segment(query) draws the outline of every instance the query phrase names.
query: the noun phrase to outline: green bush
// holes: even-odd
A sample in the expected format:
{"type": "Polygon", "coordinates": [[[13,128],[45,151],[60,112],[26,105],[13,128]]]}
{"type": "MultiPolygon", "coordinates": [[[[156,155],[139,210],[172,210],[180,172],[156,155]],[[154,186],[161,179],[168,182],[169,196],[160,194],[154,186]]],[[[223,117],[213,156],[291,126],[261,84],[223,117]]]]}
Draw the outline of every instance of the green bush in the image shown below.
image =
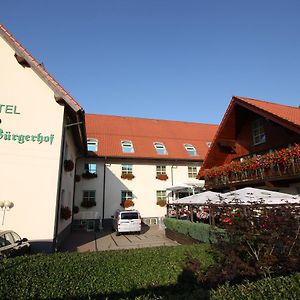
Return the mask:
{"type": "Polygon", "coordinates": [[[131,293],[136,290],[149,289],[176,284],[177,280],[183,269],[183,262],[188,255],[199,259],[206,268],[214,262],[212,256],[209,252],[210,246],[205,244],[170,247],[160,247],[139,249],[85,253],[60,253],[49,255],[42,254],[6,259],[0,263],[0,299],[33,299],[94,298],[101,299],[112,294],[117,294],[117,299],[122,297],[120,295],[131,293]]]}
{"type": "Polygon", "coordinates": [[[300,273],[296,273],[289,276],[283,276],[275,278],[267,278],[253,282],[246,282],[242,284],[231,286],[228,283],[222,286],[215,290],[211,291],[211,299],[216,300],[238,300],[242,299],[247,300],[254,300],[261,299],[259,300],[277,299],[292,300],[296,299],[300,299],[300,273]]]}
{"type": "Polygon", "coordinates": [[[208,224],[202,223],[194,223],[187,220],[180,220],[172,218],[165,218],[164,221],[166,228],[177,232],[186,235],[188,235],[194,239],[205,243],[216,243],[220,237],[224,238],[225,234],[225,230],[224,229],[216,228],[217,227],[213,228],[208,224]]]}

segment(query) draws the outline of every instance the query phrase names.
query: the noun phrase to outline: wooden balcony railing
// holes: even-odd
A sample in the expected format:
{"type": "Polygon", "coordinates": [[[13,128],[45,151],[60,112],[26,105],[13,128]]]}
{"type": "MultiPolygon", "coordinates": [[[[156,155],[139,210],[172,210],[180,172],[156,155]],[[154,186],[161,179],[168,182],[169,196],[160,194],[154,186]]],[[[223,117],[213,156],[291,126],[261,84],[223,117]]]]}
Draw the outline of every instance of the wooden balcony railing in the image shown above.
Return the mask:
{"type": "Polygon", "coordinates": [[[298,158],[288,164],[276,164],[266,168],[259,168],[254,170],[248,169],[242,171],[236,172],[228,172],[228,174],[211,177],[205,176],[205,184],[206,188],[220,188],[231,185],[236,185],[256,183],[270,181],[276,181],[293,179],[298,177],[300,181],[300,159],[298,158]]]}

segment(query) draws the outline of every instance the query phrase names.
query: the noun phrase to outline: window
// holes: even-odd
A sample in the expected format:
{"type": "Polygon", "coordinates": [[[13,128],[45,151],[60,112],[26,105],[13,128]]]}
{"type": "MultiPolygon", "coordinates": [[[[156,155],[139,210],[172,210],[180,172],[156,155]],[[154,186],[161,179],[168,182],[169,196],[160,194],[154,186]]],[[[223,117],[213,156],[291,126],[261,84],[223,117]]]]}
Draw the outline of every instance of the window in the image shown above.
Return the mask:
{"type": "Polygon", "coordinates": [[[252,126],[252,130],[253,144],[256,145],[263,143],[266,141],[266,137],[264,125],[264,120],[261,118],[254,121],[253,120],[252,126]]]}
{"type": "Polygon", "coordinates": [[[122,148],[123,153],[133,153],[134,151],[133,145],[131,141],[123,141],[121,142],[122,148]]]}
{"type": "Polygon", "coordinates": [[[155,192],[157,193],[156,194],[157,200],[166,200],[166,191],[164,190],[159,190],[155,192]]]}
{"type": "Polygon", "coordinates": [[[197,171],[197,167],[195,166],[188,166],[188,177],[191,178],[196,178],[198,173],[197,171]]]}
{"type": "Polygon", "coordinates": [[[166,173],[166,166],[156,166],[156,174],[157,176],[161,175],[165,175],[166,173]]]}
{"type": "Polygon", "coordinates": [[[88,139],[87,142],[87,150],[90,151],[96,152],[98,149],[98,141],[95,139],[88,139]]]}
{"type": "Polygon", "coordinates": [[[185,144],[184,146],[186,150],[189,154],[191,156],[196,156],[198,155],[196,150],[194,146],[190,144],[185,144]]]}
{"type": "Polygon", "coordinates": [[[123,164],[122,167],[122,174],[132,174],[133,170],[133,166],[130,164],[123,164]]]}
{"type": "Polygon", "coordinates": [[[121,201],[124,202],[126,200],[132,200],[133,198],[133,196],[132,191],[131,191],[125,190],[127,191],[121,191],[121,201]]]}
{"type": "Polygon", "coordinates": [[[168,154],[168,153],[163,143],[156,142],[155,144],[154,142],[154,146],[156,150],[157,154],[164,155],[168,154]]]}
{"type": "Polygon", "coordinates": [[[86,202],[86,201],[89,202],[95,202],[96,200],[95,196],[96,192],[97,191],[91,190],[85,190],[87,191],[83,191],[83,201],[86,202]]]}
{"type": "Polygon", "coordinates": [[[97,165],[94,163],[87,163],[89,164],[85,164],[84,169],[85,173],[96,174],[97,174],[97,165]]]}

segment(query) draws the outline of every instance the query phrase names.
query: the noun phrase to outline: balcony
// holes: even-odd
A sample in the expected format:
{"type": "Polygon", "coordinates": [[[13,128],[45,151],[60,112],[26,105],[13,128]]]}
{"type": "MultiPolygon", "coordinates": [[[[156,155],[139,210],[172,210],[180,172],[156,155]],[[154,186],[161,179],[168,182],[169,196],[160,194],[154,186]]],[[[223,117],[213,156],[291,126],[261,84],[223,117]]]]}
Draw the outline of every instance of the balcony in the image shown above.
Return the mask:
{"type": "Polygon", "coordinates": [[[222,189],[227,187],[242,186],[267,185],[272,186],[279,186],[282,184],[288,185],[286,184],[293,182],[300,181],[300,147],[298,143],[295,146],[275,151],[264,155],[256,156],[240,161],[234,161],[229,164],[227,164],[202,171],[202,175],[205,179],[205,187],[209,189],[222,189]]]}

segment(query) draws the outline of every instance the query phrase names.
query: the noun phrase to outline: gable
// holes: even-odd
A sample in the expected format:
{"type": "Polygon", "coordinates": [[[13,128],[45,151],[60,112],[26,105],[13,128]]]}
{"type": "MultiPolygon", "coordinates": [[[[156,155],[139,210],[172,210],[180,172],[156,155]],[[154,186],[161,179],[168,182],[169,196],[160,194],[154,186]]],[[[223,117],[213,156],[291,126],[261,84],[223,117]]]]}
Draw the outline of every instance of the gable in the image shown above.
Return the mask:
{"type": "Polygon", "coordinates": [[[260,153],[272,149],[280,148],[299,141],[300,133],[300,108],[293,107],[241,97],[233,97],[229,105],[221,123],[212,145],[204,161],[203,168],[207,169],[216,166],[222,165],[229,162],[234,158],[248,155],[252,153],[260,153]],[[252,138],[252,125],[254,121],[262,118],[267,135],[265,143],[254,145],[252,138]]]}

